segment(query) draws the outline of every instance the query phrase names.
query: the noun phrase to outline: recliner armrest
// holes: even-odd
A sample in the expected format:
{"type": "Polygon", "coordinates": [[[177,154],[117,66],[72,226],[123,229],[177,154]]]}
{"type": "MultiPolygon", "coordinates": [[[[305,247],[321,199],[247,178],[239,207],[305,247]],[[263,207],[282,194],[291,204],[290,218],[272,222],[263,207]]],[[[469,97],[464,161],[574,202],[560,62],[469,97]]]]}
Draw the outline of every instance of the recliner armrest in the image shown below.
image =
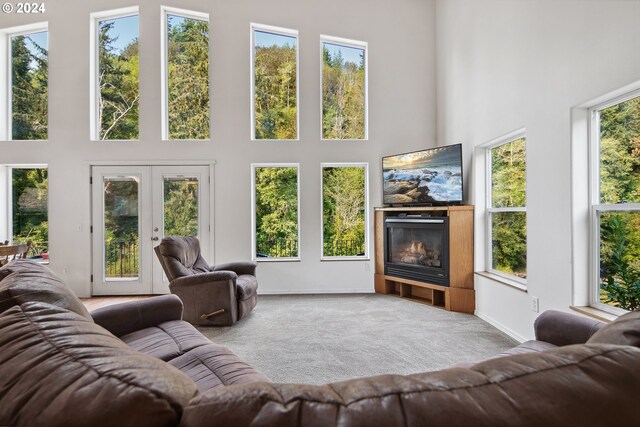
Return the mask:
{"type": "Polygon", "coordinates": [[[251,261],[242,261],[238,262],[232,262],[216,265],[212,267],[212,271],[217,271],[226,270],[235,272],[238,275],[243,275],[243,274],[256,276],[255,275],[256,268],[258,263],[251,261]]]}
{"type": "Polygon", "coordinates": [[[568,313],[552,310],[547,310],[540,315],[535,321],[534,325],[536,340],[543,341],[559,346],[586,343],[589,338],[598,330],[603,327],[605,323],[592,319],[568,313]]]}
{"type": "Polygon", "coordinates": [[[237,279],[237,274],[232,271],[213,271],[206,273],[201,273],[188,276],[184,276],[173,280],[170,284],[170,288],[184,287],[203,284],[209,282],[219,282],[233,280],[237,279]]]}
{"type": "Polygon", "coordinates": [[[95,323],[103,327],[116,336],[119,337],[135,331],[158,325],[164,322],[182,319],[183,307],[182,301],[175,295],[163,295],[142,300],[116,304],[94,310],[90,313],[95,323]]]}

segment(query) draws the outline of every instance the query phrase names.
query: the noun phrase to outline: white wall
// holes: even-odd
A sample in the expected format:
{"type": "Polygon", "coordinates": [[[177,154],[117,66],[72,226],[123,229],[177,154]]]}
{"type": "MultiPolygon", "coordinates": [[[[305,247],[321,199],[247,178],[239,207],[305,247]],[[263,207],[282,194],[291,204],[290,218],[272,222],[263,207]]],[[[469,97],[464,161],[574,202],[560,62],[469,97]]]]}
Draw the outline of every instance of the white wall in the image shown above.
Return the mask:
{"type": "MultiPolygon", "coordinates": [[[[471,160],[474,147],[522,127],[527,129],[528,293],[476,275],[476,313],[519,338],[531,338],[533,321],[537,315],[530,309],[530,296],[540,297],[540,312],[549,309],[568,310],[571,305],[579,303],[572,294],[571,209],[571,108],[640,79],[640,25],[640,2],[624,0],[481,0],[438,0],[436,4],[438,144],[464,143],[466,189],[470,189],[474,173],[471,160]]],[[[587,283],[575,283],[576,288],[584,288],[587,283]]],[[[466,195],[473,203],[473,194],[466,195]]]]}
{"type": "Polygon", "coordinates": [[[68,268],[65,279],[81,297],[90,295],[91,259],[89,161],[142,161],[215,160],[215,251],[217,263],[250,258],[250,164],[261,162],[298,162],[301,166],[301,263],[262,263],[258,271],[261,292],[373,291],[373,274],[363,261],[320,262],[320,163],[325,162],[368,162],[370,174],[370,207],[381,205],[380,158],[385,155],[435,146],[435,0],[363,0],[310,2],[297,0],[233,1],[218,0],[140,1],[140,142],[91,142],[89,136],[89,15],[93,12],[131,6],[137,3],[119,0],[56,0],[46,2],[47,12],[43,15],[0,14],[0,29],[34,22],[49,21],[49,142],[0,142],[0,164],[44,163],[49,165],[49,216],[51,268],[60,275],[68,268]],[[213,142],[207,143],[161,141],[160,100],[160,4],[210,13],[213,142]],[[249,52],[249,22],[299,29],[300,69],[300,142],[250,142],[249,52]],[[365,41],[369,44],[369,142],[320,142],[319,72],[320,68],[319,34],[365,41]]]}

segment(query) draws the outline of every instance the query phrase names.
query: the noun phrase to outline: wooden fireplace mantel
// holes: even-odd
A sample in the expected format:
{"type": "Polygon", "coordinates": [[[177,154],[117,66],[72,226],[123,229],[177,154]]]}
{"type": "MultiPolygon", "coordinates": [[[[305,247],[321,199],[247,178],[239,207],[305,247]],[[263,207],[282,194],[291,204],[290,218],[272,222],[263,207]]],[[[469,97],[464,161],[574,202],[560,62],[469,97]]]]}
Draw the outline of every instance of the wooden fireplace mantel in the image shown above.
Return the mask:
{"type": "Polygon", "coordinates": [[[374,209],[375,235],[375,267],[374,284],[376,293],[391,294],[440,307],[452,311],[468,313],[474,313],[475,307],[475,298],[473,264],[474,246],[473,242],[474,224],[474,207],[470,205],[458,206],[420,207],[387,207],[374,209]],[[408,215],[423,214],[449,217],[449,239],[450,287],[390,276],[384,274],[384,234],[385,230],[384,221],[387,216],[396,216],[402,213],[407,213],[408,215]]]}

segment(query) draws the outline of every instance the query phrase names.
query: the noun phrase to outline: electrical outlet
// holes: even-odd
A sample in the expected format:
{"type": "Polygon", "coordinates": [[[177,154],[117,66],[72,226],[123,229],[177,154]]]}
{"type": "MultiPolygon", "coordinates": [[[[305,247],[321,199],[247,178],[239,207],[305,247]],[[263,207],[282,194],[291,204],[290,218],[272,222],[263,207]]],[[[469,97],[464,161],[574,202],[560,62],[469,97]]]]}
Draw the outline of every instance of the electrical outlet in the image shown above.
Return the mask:
{"type": "Polygon", "coordinates": [[[63,273],[64,275],[68,275],[69,273],[69,267],[65,266],[64,268],[63,266],[63,273]]]}
{"type": "Polygon", "coordinates": [[[368,262],[366,262],[364,267],[365,269],[365,271],[370,271],[370,263],[368,262]]]}
{"type": "Polygon", "coordinates": [[[539,298],[537,297],[533,297],[532,295],[531,300],[531,310],[535,312],[539,312],[539,298]]]}

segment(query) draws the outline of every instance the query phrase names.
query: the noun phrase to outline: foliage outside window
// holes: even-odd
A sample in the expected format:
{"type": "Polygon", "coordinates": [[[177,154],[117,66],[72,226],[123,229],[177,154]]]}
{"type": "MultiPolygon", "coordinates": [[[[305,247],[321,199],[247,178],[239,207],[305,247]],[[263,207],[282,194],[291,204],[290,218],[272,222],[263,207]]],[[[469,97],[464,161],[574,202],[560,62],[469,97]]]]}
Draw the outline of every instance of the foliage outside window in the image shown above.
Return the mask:
{"type": "Polygon", "coordinates": [[[488,265],[490,271],[509,276],[523,282],[527,275],[527,242],[526,219],[526,145],[524,136],[503,141],[489,148],[489,199],[487,215],[490,247],[488,251],[489,259],[488,265]]]}
{"type": "Polygon", "coordinates": [[[105,177],[103,182],[104,204],[104,233],[105,255],[105,280],[113,280],[121,278],[137,278],[139,274],[139,210],[140,188],[140,176],[133,176],[105,177]]]}
{"type": "Polygon", "coordinates": [[[253,138],[257,140],[263,139],[272,140],[294,140],[298,138],[297,94],[298,90],[297,71],[297,35],[295,31],[283,29],[284,33],[261,30],[257,28],[252,28],[253,46],[253,78],[254,82],[253,91],[253,110],[254,114],[253,133],[253,138]]]}
{"type": "Polygon", "coordinates": [[[27,34],[15,35],[10,37],[11,78],[11,101],[10,105],[11,131],[11,140],[46,140],[48,136],[48,31],[40,31],[27,34]]]}
{"type": "Polygon", "coordinates": [[[12,197],[11,206],[12,244],[22,244],[32,241],[30,256],[43,255],[48,258],[48,168],[24,168],[12,167],[11,172],[12,197]]]}
{"type": "Polygon", "coordinates": [[[366,139],[366,48],[343,45],[324,41],[322,45],[322,139],[366,139]]]}
{"type": "Polygon", "coordinates": [[[106,19],[98,22],[98,84],[97,127],[99,140],[135,140],[139,138],[139,54],[138,31],[138,15],[133,15],[111,19],[106,19]]]}
{"type": "Polygon", "coordinates": [[[592,110],[595,123],[593,138],[595,151],[598,161],[598,172],[592,171],[592,177],[595,182],[592,213],[593,235],[598,256],[594,271],[593,303],[604,308],[615,307],[627,310],[635,310],[640,308],[640,115],[640,98],[637,93],[632,98],[592,110]]]}
{"type": "Polygon", "coordinates": [[[209,24],[207,20],[170,14],[166,14],[167,46],[166,60],[167,74],[167,89],[168,139],[175,140],[198,140],[209,139],[210,135],[209,61],[209,24]]]}
{"type": "Polygon", "coordinates": [[[286,165],[280,166],[266,166],[254,165],[254,206],[255,210],[254,225],[255,236],[254,247],[254,255],[257,260],[269,258],[299,258],[299,208],[298,185],[298,167],[286,165]]]}
{"type": "Polygon", "coordinates": [[[322,181],[323,257],[362,257],[366,255],[366,166],[322,165],[322,181]]]}
{"type": "Polygon", "coordinates": [[[164,235],[187,236],[198,236],[198,200],[199,182],[197,178],[184,178],[164,177],[163,182],[164,212],[164,235]]]}

